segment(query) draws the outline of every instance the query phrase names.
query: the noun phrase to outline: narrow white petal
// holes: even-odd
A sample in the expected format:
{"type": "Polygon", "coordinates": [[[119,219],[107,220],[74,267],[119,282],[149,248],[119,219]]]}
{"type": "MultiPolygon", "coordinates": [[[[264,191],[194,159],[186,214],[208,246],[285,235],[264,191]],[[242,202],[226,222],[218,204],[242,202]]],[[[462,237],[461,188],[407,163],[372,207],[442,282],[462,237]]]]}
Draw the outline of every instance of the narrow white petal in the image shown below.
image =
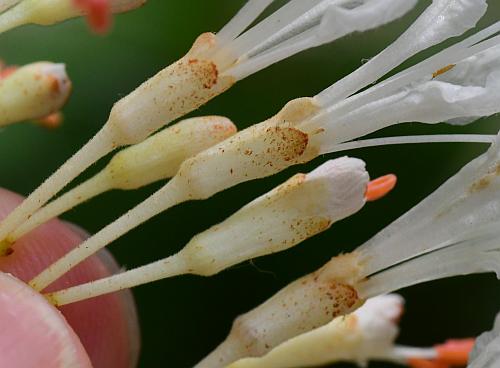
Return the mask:
{"type": "Polygon", "coordinates": [[[458,36],[475,26],[477,22],[486,12],[487,4],[485,0],[434,0],[433,2],[411,27],[392,44],[379,54],[353,73],[339,81],[321,93],[317,97],[321,104],[325,106],[340,101],[379,79],[407,59],[421,51],[440,43],[449,38],[458,36]]]}
{"type": "Polygon", "coordinates": [[[424,253],[468,240],[480,229],[500,221],[500,170],[499,137],[497,142],[484,154],[471,162],[420,203],[363,245],[358,250],[368,262],[363,272],[367,276],[424,253]]]}
{"type": "Polygon", "coordinates": [[[492,331],[487,332],[481,335],[477,340],[474,349],[470,355],[469,364],[467,368],[495,368],[500,366],[500,314],[498,314],[492,331]]]}
{"type": "Polygon", "coordinates": [[[353,32],[364,31],[377,27],[392,21],[404,15],[415,6],[417,0],[351,0],[347,1],[335,0],[317,0],[305,2],[294,0],[285,5],[275,13],[236,39],[217,55],[216,58],[226,58],[230,54],[237,60],[233,67],[219,59],[218,63],[230,67],[225,73],[239,79],[243,78],[270,65],[293,55],[306,49],[318,46],[333,41],[353,32]]]}

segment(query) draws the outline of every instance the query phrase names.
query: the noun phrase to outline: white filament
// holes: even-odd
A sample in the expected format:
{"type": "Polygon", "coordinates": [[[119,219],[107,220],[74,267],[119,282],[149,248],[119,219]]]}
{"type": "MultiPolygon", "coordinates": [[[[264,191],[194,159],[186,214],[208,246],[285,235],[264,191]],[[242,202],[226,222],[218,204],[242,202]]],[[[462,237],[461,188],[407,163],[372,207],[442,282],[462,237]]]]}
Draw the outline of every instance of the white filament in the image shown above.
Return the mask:
{"type": "Polygon", "coordinates": [[[494,142],[497,136],[493,135],[456,134],[449,134],[447,135],[430,135],[410,136],[388,137],[370,139],[353,141],[346,143],[333,145],[330,147],[326,147],[325,150],[330,153],[339,152],[356,149],[389,145],[415,144],[432,143],[483,143],[490,144],[494,142]]]}

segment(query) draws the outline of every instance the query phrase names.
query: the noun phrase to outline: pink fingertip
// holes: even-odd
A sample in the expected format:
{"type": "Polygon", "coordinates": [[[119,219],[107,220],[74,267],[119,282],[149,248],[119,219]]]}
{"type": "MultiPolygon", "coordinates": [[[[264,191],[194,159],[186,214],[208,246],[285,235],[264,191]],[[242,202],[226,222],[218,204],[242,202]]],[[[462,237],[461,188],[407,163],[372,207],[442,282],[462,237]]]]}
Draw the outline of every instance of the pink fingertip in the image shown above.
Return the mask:
{"type": "Polygon", "coordinates": [[[19,280],[5,273],[0,273],[0,325],[2,329],[0,336],[0,367],[33,368],[45,367],[58,368],[72,367],[77,368],[92,368],[90,361],[79,339],[68,324],[60,312],[51,305],[38,293],[19,280]]]}

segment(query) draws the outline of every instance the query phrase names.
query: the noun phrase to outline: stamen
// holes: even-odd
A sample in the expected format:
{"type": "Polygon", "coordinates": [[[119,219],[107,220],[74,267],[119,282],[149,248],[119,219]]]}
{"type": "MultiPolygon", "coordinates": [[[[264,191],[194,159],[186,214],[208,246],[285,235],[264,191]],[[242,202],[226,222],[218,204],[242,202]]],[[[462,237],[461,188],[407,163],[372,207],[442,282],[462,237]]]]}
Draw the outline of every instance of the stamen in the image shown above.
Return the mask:
{"type": "Polygon", "coordinates": [[[475,339],[471,338],[472,339],[450,340],[441,345],[436,345],[433,350],[436,352],[436,356],[432,359],[412,358],[408,359],[407,363],[410,368],[438,368],[465,367],[469,360],[469,356],[475,344],[475,339]]]}
{"type": "Polygon", "coordinates": [[[453,69],[456,65],[457,64],[451,64],[447,66],[438,70],[432,74],[432,78],[434,79],[443,74],[444,74],[449,71],[453,69]]]}
{"type": "Polygon", "coordinates": [[[87,14],[89,23],[94,31],[98,33],[104,33],[108,31],[111,25],[111,13],[110,0],[74,0],[75,5],[87,14]]]}
{"type": "Polygon", "coordinates": [[[397,178],[394,174],[390,174],[379,178],[372,181],[368,184],[367,189],[365,196],[366,200],[370,202],[375,201],[387,195],[395,186],[397,182],[397,178]]]}
{"type": "Polygon", "coordinates": [[[449,134],[443,135],[434,134],[430,135],[401,136],[391,137],[386,137],[354,141],[340,144],[333,145],[330,147],[323,148],[329,153],[340,152],[357,149],[390,145],[422,144],[437,143],[478,143],[491,144],[496,141],[496,135],[455,134],[449,134]]]}
{"type": "Polygon", "coordinates": [[[452,365],[463,366],[467,365],[471,351],[472,351],[475,343],[474,337],[469,339],[453,340],[448,341],[443,344],[435,346],[435,351],[436,349],[438,355],[436,360],[452,365]]]}
{"type": "Polygon", "coordinates": [[[63,114],[60,112],[56,112],[49,115],[39,119],[35,120],[35,123],[38,124],[43,127],[49,129],[55,129],[61,126],[61,125],[63,121],[63,114]]]}

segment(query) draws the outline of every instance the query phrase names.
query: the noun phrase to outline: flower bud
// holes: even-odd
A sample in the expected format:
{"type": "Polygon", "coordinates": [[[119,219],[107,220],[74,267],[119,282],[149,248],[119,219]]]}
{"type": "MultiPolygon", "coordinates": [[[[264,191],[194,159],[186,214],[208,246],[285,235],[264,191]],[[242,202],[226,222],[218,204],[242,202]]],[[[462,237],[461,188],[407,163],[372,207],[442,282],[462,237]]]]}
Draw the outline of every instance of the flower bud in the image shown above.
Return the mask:
{"type": "Polygon", "coordinates": [[[21,67],[13,72],[5,78],[0,80],[0,95],[3,97],[0,100],[0,125],[6,125],[21,121],[42,118],[59,110],[67,100],[71,91],[71,82],[66,73],[64,64],[55,64],[47,62],[38,62],[21,67]]]}

